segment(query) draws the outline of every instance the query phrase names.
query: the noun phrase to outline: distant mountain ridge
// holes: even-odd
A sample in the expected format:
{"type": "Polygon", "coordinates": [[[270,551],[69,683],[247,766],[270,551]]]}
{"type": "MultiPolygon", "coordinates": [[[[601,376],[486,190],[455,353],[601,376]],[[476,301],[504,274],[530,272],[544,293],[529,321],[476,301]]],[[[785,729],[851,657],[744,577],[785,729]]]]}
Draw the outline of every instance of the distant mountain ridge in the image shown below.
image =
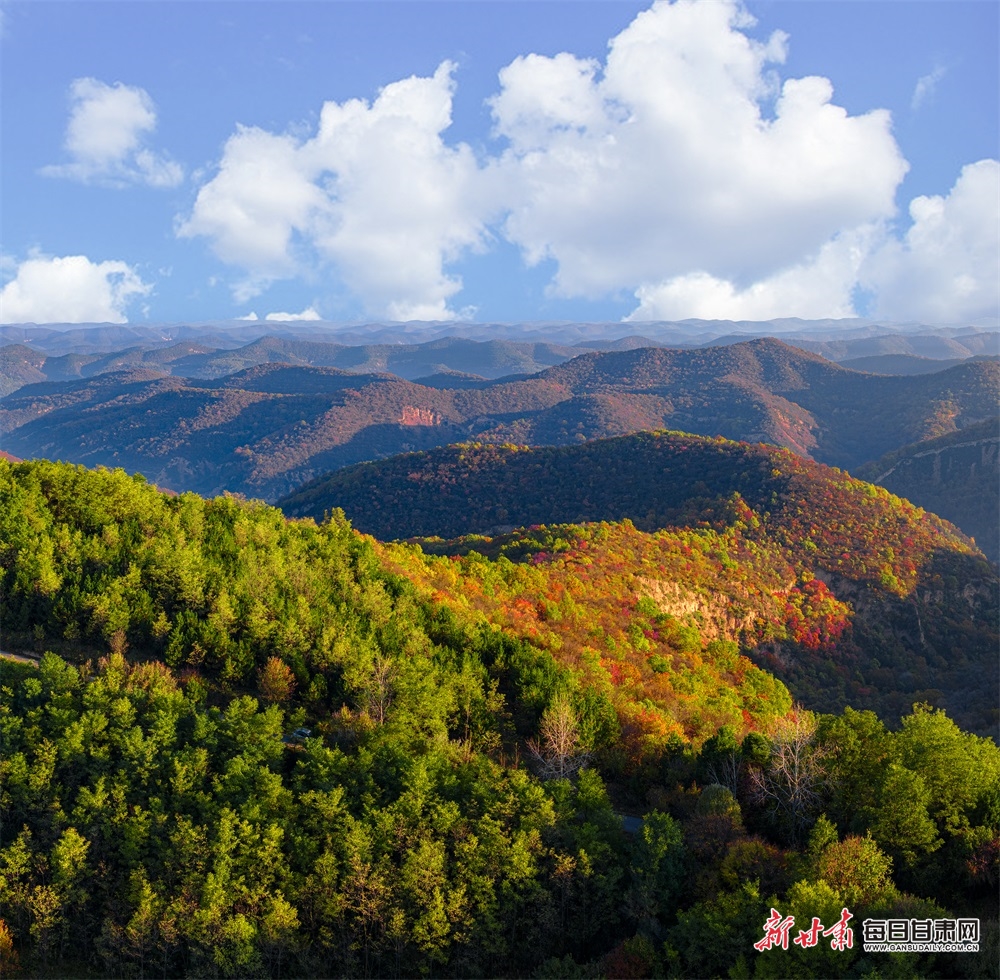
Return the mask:
{"type": "MultiPolygon", "coordinates": [[[[132,346],[108,353],[69,353],[56,356],[37,351],[21,342],[0,348],[0,395],[9,394],[25,384],[78,380],[102,374],[147,369],[187,378],[217,379],[263,363],[336,368],[358,374],[389,373],[409,380],[446,372],[466,373],[488,379],[515,374],[533,374],[592,349],[541,343],[520,343],[506,340],[476,341],[451,338],[419,344],[372,344],[357,346],[267,335],[237,348],[221,348],[185,341],[167,346],[132,346]]],[[[649,344],[653,341],[636,339],[637,343],[649,344]]]]}
{"type": "Polygon", "coordinates": [[[798,345],[818,353],[827,358],[839,361],[851,358],[897,355],[935,359],[964,359],[972,356],[983,355],[997,356],[1000,352],[998,334],[991,332],[976,332],[949,336],[938,333],[892,334],[862,338],[829,339],[821,341],[801,338],[797,341],[798,345]]]}
{"type": "Polygon", "coordinates": [[[993,417],[1000,395],[1000,362],[970,361],[931,375],[885,377],[855,372],[772,338],[724,346],[693,349],[651,348],[586,353],[532,375],[479,381],[466,375],[449,388],[446,373],[427,386],[386,373],[358,373],[331,366],[257,364],[216,379],[186,379],[144,366],[79,380],[28,385],[0,400],[0,433],[4,449],[23,458],[38,456],[137,470],[162,487],[211,495],[225,490],[273,500],[325,472],[360,461],[462,441],[558,445],[649,429],[670,428],[706,435],[773,443],[830,464],[851,469],[897,448],[993,417]]]}
{"type": "Polygon", "coordinates": [[[896,375],[904,375],[932,373],[955,366],[969,358],[936,359],[910,354],[878,354],[865,356],[853,357],[838,361],[843,366],[853,370],[879,374],[896,375]]]}
{"type": "MultiPolygon", "coordinates": [[[[364,371],[389,369],[410,379],[416,376],[407,361],[438,351],[446,363],[454,353],[490,365],[491,345],[501,345],[509,359],[512,343],[518,351],[513,357],[530,358],[532,349],[567,348],[544,353],[528,373],[582,351],[661,346],[684,347],[723,346],[771,335],[834,360],[889,354],[959,360],[976,355],[1000,356],[1000,332],[997,328],[901,326],[856,319],[811,321],[779,319],[765,322],[695,320],[628,324],[633,332],[625,336],[623,323],[465,323],[461,322],[347,325],[316,321],[218,321],[196,324],[123,325],[113,324],[0,325],[0,347],[23,347],[61,360],[45,370],[48,378],[79,376],[137,366],[144,355],[174,373],[205,377],[219,376],[234,369],[283,357],[295,363],[348,367],[355,362],[364,371]],[[385,357],[398,361],[399,369],[392,368],[385,357]]],[[[470,371],[468,363],[448,364],[451,369],[470,371]]],[[[471,372],[497,376],[477,368],[471,372]]]]}
{"type": "MultiPolygon", "coordinates": [[[[777,318],[765,321],[688,319],[679,321],[585,322],[569,321],[482,322],[432,321],[345,323],[326,321],[228,320],[175,323],[131,324],[0,324],[0,344],[26,343],[39,350],[58,353],[108,352],[134,346],[166,346],[186,341],[234,349],[268,335],[353,346],[376,344],[419,344],[453,337],[475,341],[501,340],[575,345],[618,342],[626,329],[653,343],[671,346],[698,346],[709,343],[732,343],[764,336],[848,346],[875,340],[898,338],[946,338],[965,344],[965,337],[970,339],[970,353],[999,353],[1000,324],[936,326],[890,323],[857,318],[806,320],[795,318],[777,318]],[[972,350],[983,342],[991,347],[972,350]]],[[[863,346],[857,356],[877,352],[863,346]]],[[[824,354],[836,359],[840,356],[834,351],[824,354]]]]}

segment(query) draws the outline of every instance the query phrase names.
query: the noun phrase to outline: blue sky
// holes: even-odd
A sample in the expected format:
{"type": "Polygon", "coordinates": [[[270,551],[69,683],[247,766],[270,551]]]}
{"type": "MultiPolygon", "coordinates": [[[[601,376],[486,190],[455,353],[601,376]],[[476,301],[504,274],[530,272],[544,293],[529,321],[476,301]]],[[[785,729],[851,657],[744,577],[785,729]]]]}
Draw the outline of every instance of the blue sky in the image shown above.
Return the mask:
{"type": "Polygon", "coordinates": [[[171,321],[290,315],[341,321],[469,318],[481,321],[873,316],[894,322],[995,323],[998,317],[1000,213],[999,3],[991,2],[789,2],[474,2],[51,2],[6,0],[2,11],[2,320],[6,321],[171,321]]]}

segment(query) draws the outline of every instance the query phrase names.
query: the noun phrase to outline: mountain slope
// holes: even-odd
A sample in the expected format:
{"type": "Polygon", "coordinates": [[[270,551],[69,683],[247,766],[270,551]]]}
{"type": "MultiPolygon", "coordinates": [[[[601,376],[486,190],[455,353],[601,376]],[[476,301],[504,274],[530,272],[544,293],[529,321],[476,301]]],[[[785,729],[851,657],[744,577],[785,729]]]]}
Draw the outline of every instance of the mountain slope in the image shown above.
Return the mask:
{"type": "MultiPolygon", "coordinates": [[[[888,728],[864,712],[817,717],[793,707],[787,689],[728,640],[733,633],[817,670],[803,676],[814,692],[839,698],[858,670],[847,641],[859,618],[819,580],[796,572],[794,549],[766,532],[771,519],[735,496],[699,511],[711,525],[646,535],[627,522],[539,528],[493,541],[463,542],[446,558],[365,538],[338,516],[324,523],[286,519],[274,508],[229,497],[166,496],[136,476],[45,461],[0,465],[0,624],[6,648],[48,651],[31,664],[0,656],[0,965],[5,976],[244,976],[347,977],[738,976],[772,904],[803,922],[836,921],[849,906],[854,919],[995,917],[996,798],[1000,787],[1000,749],[926,706],[896,712],[888,728]]],[[[967,554],[942,524],[856,482],[791,459],[774,526],[793,536],[811,513],[799,495],[828,481],[833,516],[859,492],[871,501],[864,532],[917,534],[913,549],[967,554]]],[[[855,950],[774,950],[757,960],[757,975],[869,976],[871,953],[855,950]]],[[[685,452],[709,456],[703,499],[730,462],[779,464],[749,475],[747,493],[778,479],[789,454],[687,438],[685,452]]],[[[996,960],[986,918],[983,954],[908,956],[905,973],[923,977],[992,976],[996,960]]],[[[892,649],[880,654],[886,712],[905,699],[946,700],[895,675],[892,649]]],[[[929,641],[939,599],[920,598],[929,641]]]]}
{"type": "Polygon", "coordinates": [[[0,346],[0,398],[26,385],[46,380],[46,375],[41,369],[47,357],[22,344],[0,346]]]}
{"type": "MultiPolygon", "coordinates": [[[[498,535],[523,559],[540,552],[542,562],[562,562],[562,581],[573,575],[574,562],[584,557],[620,568],[624,577],[610,595],[663,597],[713,620],[727,638],[737,640],[811,706],[822,708],[837,702],[876,708],[889,718],[910,699],[940,702],[979,731],[994,725],[997,694],[993,668],[997,639],[997,573],[955,528],[882,490],[783,450],[673,433],[645,433],[561,448],[465,445],[360,465],[340,471],[281,502],[289,517],[316,516],[339,507],[359,529],[383,538],[498,535]],[[638,537],[616,555],[600,557],[600,547],[584,552],[573,542],[589,535],[578,527],[552,531],[560,546],[513,528],[631,520],[638,537]],[[660,569],[642,581],[635,568],[660,569]],[[673,551],[669,561],[651,554],[663,548],[673,551]]],[[[497,545],[472,539],[463,548],[490,549],[497,545]]],[[[451,552],[464,546],[430,543],[426,547],[451,552]]]]}
{"type": "Polygon", "coordinates": [[[966,358],[946,359],[934,359],[921,356],[905,354],[879,354],[845,359],[838,362],[842,366],[853,370],[877,374],[896,375],[908,375],[934,373],[962,363],[966,358]]]}
{"type": "Polygon", "coordinates": [[[140,472],[159,486],[211,495],[228,491],[273,499],[314,476],[354,462],[447,443],[468,436],[470,417],[486,429],[516,412],[532,415],[567,397],[556,385],[530,379],[511,385],[496,383],[485,389],[451,390],[423,387],[390,375],[359,375],[332,368],[261,365],[216,381],[190,381],[145,370],[103,375],[85,382],[31,385],[0,402],[0,425],[4,448],[21,457],[43,456],[94,465],[118,466],[140,472]]]}
{"type": "Polygon", "coordinates": [[[671,409],[665,421],[672,427],[701,434],[766,441],[785,446],[830,465],[853,467],[899,447],[899,440],[916,441],[994,416],[1000,393],[1000,363],[991,360],[969,362],[933,374],[916,377],[883,377],[852,371],[777,340],[763,339],[722,347],[687,350],[665,348],[587,355],[542,373],[540,377],[564,385],[574,392],[612,391],[667,398],[671,409]]]}
{"type": "Polygon", "coordinates": [[[985,554],[995,562],[1000,561],[1000,417],[952,433],[905,447],[857,470],[858,476],[885,487],[892,492],[953,522],[973,537],[985,554]]]}

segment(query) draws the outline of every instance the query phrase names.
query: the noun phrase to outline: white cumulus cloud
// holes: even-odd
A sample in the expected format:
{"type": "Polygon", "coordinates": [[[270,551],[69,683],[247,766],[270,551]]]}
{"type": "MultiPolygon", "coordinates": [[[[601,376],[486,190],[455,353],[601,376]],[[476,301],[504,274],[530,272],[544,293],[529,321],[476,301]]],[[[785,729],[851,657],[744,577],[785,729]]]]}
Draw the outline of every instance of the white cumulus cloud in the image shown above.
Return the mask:
{"type": "Polygon", "coordinates": [[[641,286],[635,293],[640,305],[627,319],[635,320],[727,319],[766,320],[785,317],[809,319],[850,317],[854,315],[853,294],[859,270],[875,231],[871,226],[840,235],[822,246],[817,255],[742,288],[704,272],[697,272],[675,277],[658,284],[641,286]]]}
{"type": "Polygon", "coordinates": [[[147,137],[155,130],[157,119],[155,105],[145,89],[118,83],[109,85],[95,78],[86,77],[74,80],[70,87],[70,117],[67,127],[64,146],[70,158],[68,162],[43,168],[43,175],[114,186],[145,184],[155,187],[174,187],[183,180],[183,169],[167,155],[150,149],[146,144],[147,137]]]}
{"type": "Polygon", "coordinates": [[[297,266],[291,247],[293,232],[307,232],[316,215],[327,204],[322,189],[313,182],[317,175],[303,165],[300,145],[293,137],[273,134],[258,128],[241,126],[227,141],[217,175],[199,190],[193,214],[179,226],[178,233],[183,237],[202,235],[210,238],[214,251],[224,262],[244,268],[261,287],[274,280],[295,274],[297,266]]]}
{"type": "Polygon", "coordinates": [[[1000,161],[988,159],[965,166],[947,196],[920,196],[912,200],[909,210],[912,223],[902,240],[890,238],[871,254],[861,271],[862,283],[875,294],[874,315],[899,321],[919,320],[934,323],[994,321],[1000,316],[1000,161]]]}
{"type": "Polygon", "coordinates": [[[440,135],[450,126],[454,65],[446,62],[430,77],[413,77],[384,86],[374,101],[327,102],[322,109],[318,131],[309,140],[242,127],[229,139],[216,175],[200,189],[191,215],[178,226],[180,236],[206,236],[220,259],[246,270],[247,276],[233,291],[243,301],[277,280],[311,268],[332,265],[370,313],[399,320],[450,318],[449,300],[462,286],[444,267],[465,250],[483,245],[490,187],[467,145],[447,146],[440,135]]]}
{"type": "Polygon", "coordinates": [[[126,311],[133,299],[149,294],[153,285],[144,283],[134,268],[119,260],[94,262],[84,255],[56,257],[34,255],[17,265],[15,277],[5,284],[0,292],[0,322],[8,323],[29,322],[39,323],[54,322],[127,322],[126,311]]]}
{"type": "MultiPolygon", "coordinates": [[[[908,168],[891,133],[889,113],[879,110],[855,117],[834,103],[831,82],[819,77],[789,79],[779,86],[772,66],[782,63],[788,40],[780,31],[761,43],[747,35],[753,21],[736,2],[655,3],[612,40],[605,65],[568,56],[519,58],[500,73],[501,91],[492,102],[497,134],[510,142],[501,164],[513,192],[506,232],[532,263],[550,257],[559,265],[553,285],[557,295],[594,297],[620,290],[636,290],[642,310],[651,308],[655,294],[672,307],[682,295],[694,304],[741,309],[744,303],[771,305],[760,297],[777,294],[775,277],[802,279],[801,264],[814,265],[832,244],[893,213],[895,190],[908,168]]],[[[843,308],[838,289],[833,309],[843,308]]]]}

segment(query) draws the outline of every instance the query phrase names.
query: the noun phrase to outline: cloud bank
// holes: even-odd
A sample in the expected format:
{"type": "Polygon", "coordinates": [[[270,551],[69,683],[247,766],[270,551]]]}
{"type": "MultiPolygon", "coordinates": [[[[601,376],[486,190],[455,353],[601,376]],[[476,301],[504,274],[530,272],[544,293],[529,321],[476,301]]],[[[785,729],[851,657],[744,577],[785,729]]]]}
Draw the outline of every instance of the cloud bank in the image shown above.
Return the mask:
{"type": "Polygon", "coordinates": [[[146,138],[156,127],[157,118],[154,102],[144,89],[120,84],[109,85],[94,78],[77,78],[70,86],[70,116],[63,145],[71,160],[62,164],[42,168],[43,175],[111,186],[141,184],[161,188],[177,186],[183,179],[183,169],[167,155],[153,151],[146,144],[146,138]]]}
{"type": "Polygon", "coordinates": [[[0,292],[0,323],[91,322],[127,323],[126,309],[137,298],[148,294],[153,286],[142,281],[136,270],[123,261],[112,260],[96,263],[82,255],[55,257],[35,255],[17,265],[15,277],[5,284],[0,292]]]}
{"type": "Polygon", "coordinates": [[[266,315],[265,320],[270,321],[290,322],[303,321],[316,321],[321,319],[319,314],[313,307],[309,307],[299,313],[277,312],[273,312],[266,315]]]}
{"type": "Polygon", "coordinates": [[[566,298],[636,297],[631,319],[818,317],[851,316],[858,287],[870,290],[878,315],[893,319],[959,319],[998,312],[988,272],[996,279],[995,160],[967,167],[947,198],[918,198],[909,206],[912,227],[895,237],[896,193],[908,169],[884,109],[853,116],[835,102],[833,84],[823,77],[780,78],[790,38],[778,31],[762,41],[752,37],[753,20],[737,2],[663,1],[642,12],[610,42],[605,60],[525,54],[499,71],[498,90],[488,103],[493,119],[492,150],[447,143],[457,69],[446,61],[429,77],[413,77],[386,85],[373,101],[326,102],[310,137],[240,126],[227,141],[216,173],[200,187],[193,208],[177,225],[180,237],[204,237],[220,259],[242,272],[231,288],[242,303],[281,278],[336,276],[372,316],[401,320],[454,318],[453,302],[463,285],[455,266],[502,238],[518,247],[527,265],[552,262],[551,295],[566,298]]]}

